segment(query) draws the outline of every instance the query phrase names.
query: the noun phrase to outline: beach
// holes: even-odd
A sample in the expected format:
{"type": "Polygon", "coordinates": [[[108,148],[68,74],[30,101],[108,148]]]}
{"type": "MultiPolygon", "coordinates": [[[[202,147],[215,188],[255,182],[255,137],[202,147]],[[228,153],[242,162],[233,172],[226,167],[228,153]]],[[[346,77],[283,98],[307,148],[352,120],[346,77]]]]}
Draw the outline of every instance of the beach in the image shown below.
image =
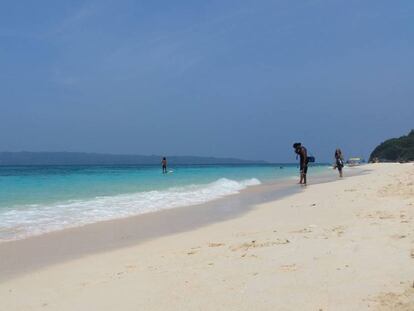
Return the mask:
{"type": "Polygon", "coordinates": [[[372,164],[357,168],[362,173],[349,177],[345,169],[345,179],[312,184],[312,174],[306,188],[295,185],[294,191],[275,187],[282,195],[271,196],[271,188],[258,193],[252,188],[225,200],[203,205],[204,212],[200,215],[194,212],[196,207],[177,208],[160,212],[90,225],[0,244],[0,290],[1,310],[296,310],[414,310],[414,164],[372,164]],[[213,208],[220,208],[222,217],[211,218],[213,208]],[[238,205],[244,205],[243,212],[234,212],[238,205]],[[190,218],[198,216],[193,225],[190,218]],[[164,213],[162,222],[159,217],[158,213],[164,213]],[[184,228],[178,219],[184,219],[184,228]],[[267,199],[260,200],[264,193],[267,199]],[[208,215],[208,221],[202,221],[208,215]]]}

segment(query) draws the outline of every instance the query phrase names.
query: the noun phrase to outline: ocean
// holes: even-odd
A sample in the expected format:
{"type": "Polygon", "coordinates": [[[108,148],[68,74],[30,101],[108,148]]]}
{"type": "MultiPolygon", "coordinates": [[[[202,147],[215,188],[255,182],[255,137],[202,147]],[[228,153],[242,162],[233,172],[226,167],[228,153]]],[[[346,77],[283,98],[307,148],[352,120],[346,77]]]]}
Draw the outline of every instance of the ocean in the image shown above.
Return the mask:
{"type": "MultiPolygon", "coordinates": [[[[0,241],[14,240],[66,228],[79,226],[91,223],[142,214],[161,210],[205,203],[228,195],[235,194],[248,187],[283,179],[298,178],[298,165],[274,164],[265,165],[206,165],[170,166],[168,174],[162,174],[160,166],[0,166],[0,241]]],[[[316,165],[310,168],[310,174],[326,171],[326,165],[316,165]]]]}

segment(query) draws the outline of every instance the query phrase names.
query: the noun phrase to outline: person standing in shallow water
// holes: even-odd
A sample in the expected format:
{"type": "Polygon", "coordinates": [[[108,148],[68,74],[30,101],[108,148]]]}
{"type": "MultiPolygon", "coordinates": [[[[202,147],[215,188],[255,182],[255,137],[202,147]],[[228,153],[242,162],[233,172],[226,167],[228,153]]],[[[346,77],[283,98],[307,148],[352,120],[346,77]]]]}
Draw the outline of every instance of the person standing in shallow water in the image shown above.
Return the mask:
{"type": "Polygon", "coordinates": [[[343,175],[343,171],[342,170],[344,166],[343,157],[341,149],[337,148],[335,152],[335,160],[336,162],[335,167],[338,169],[339,175],[342,179],[343,175]]]}
{"type": "Polygon", "coordinates": [[[162,173],[165,174],[167,173],[167,162],[166,157],[163,157],[161,164],[162,164],[162,173]]]}
{"type": "Polygon", "coordinates": [[[295,150],[295,152],[300,158],[300,180],[299,184],[303,184],[306,185],[307,183],[307,178],[308,162],[307,149],[299,143],[296,143],[292,145],[295,150]]]}

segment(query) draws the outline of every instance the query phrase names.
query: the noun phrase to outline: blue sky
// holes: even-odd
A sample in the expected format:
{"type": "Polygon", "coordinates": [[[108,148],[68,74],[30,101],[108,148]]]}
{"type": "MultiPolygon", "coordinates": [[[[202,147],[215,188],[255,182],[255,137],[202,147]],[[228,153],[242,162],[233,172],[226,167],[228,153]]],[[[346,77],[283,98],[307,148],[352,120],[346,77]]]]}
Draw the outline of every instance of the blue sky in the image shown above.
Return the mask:
{"type": "Polygon", "coordinates": [[[335,147],[341,147],[346,156],[359,155],[368,156],[371,150],[384,139],[405,134],[414,126],[414,1],[400,1],[313,0],[308,1],[44,1],[0,1],[0,151],[75,151],[148,154],[225,156],[286,162],[295,161],[291,146],[294,141],[302,141],[319,160],[330,161],[335,147]]]}

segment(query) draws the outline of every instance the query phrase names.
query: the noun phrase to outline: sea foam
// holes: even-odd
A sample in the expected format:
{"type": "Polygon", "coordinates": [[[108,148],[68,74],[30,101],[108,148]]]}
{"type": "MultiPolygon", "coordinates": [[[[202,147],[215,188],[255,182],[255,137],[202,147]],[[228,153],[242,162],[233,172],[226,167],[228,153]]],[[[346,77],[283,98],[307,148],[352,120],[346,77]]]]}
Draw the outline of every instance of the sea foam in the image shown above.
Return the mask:
{"type": "Polygon", "coordinates": [[[26,205],[10,210],[0,211],[0,241],[20,239],[33,235],[37,235],[66,228],[80,226],[96,222],[153,212],[161,210],[200,204],[220,198],[228,195],[235,194],[249,186],[258,185],[262,183],[256,178],[238,181],[222,178],[214,182],[202,185],[193,185],[171,188],[161,191],[151,191],[111,196],[102,196],[86,200],[74,200],[44,205],[26,205]]]}

